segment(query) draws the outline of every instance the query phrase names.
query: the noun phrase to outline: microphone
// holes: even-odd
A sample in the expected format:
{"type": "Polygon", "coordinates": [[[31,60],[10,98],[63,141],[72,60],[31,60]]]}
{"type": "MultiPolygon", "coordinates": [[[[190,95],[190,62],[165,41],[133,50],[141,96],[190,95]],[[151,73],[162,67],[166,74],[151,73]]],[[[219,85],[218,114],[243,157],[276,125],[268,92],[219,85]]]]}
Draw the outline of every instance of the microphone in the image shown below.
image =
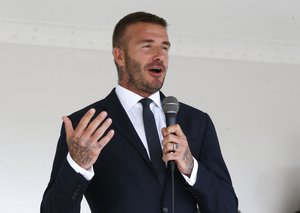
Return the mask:
{"type": "MultiPolygon", "coordinates": [[[[166,123],[167,127],[171,125],[176,124],[176,121],[177,113],[179,109],[179,104],[178,100],[174,97],[173,96],[169,96],[165,98],[164,98],[162,102],[162,107],[165,114],[166,119],[166,123]]],[[[176,212],[175,211],[175,189],[174,176],[175,166],[175,162],[176,161],[172,160],[168,162],[168,166],[170,167],[171,171],[171,190],[172,200],[172,213],[176,212]]]]}
{"type": "MultiPolygon", "coordinates": [[[[166,119],[166,123],[167,127],[171,125],[176,124],[176,121],[177,113],[179,110],[179,104],[178,100],[174,97],[173,96],[169,96],[165,98],[164,98],[162,102],[162,107],[165,114],[166,119]]],[[[173,160],[169,161],[168,163],[171,168],[172,173],[175,169],[175,161],[173,160]]]]}

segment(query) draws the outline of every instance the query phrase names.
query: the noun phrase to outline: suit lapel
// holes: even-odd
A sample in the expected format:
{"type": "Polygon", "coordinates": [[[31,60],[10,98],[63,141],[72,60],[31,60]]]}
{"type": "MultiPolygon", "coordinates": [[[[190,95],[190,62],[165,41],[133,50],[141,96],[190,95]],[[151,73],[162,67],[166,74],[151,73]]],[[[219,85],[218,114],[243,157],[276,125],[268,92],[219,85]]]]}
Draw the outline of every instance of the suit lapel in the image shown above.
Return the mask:
{"type": "Polygon", "coordinates": [[[123,137],[127,139],[126,141],[128,141],[140,154],[145,161],[151,166],[151,163],[144,147],[128,116],[121,104],[115,92],[114,88],[109,95],[104,99],[104,110],[106,110],[108,114],[108,116],[112,119],[113,123],[112,124],[112,128],[119,132],[123,137]]]}

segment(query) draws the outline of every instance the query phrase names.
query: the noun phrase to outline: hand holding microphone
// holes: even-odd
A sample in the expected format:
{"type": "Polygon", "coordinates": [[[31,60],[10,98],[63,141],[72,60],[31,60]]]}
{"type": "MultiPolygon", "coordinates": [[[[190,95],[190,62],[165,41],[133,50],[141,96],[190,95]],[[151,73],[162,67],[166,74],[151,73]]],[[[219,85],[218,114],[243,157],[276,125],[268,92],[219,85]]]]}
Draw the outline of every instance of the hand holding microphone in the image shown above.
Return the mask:
{"type": "Polygon", "coordinates": [[[178,170],[185,175],[190,176],[192,172],[193,166],[193,158],[191,153],[189,147],[187,139],[180,126],[176,123],[177,113],[179,110],[179,103],[177,99],[173,96],[169,96],[164,99],[162,103],[163,110],[165,114],[166,118],[166,123],[167,127],[162,129],[163,141],[162,140],[163,148],[163,160],[168,163],[172,171],[175,167],[175,163],[176,163],[178,170]]]}

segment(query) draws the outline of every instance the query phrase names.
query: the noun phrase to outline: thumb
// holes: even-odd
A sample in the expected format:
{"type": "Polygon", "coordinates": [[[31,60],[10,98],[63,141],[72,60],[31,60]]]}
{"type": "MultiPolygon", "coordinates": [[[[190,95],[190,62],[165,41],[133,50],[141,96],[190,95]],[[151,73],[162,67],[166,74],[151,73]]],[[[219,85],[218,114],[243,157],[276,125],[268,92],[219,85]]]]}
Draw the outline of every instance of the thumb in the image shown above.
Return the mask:
{"type": "Polygon", "coordinates": [[[70,119],[66,116],[62,116],[62,119],[65,125],[65,128],[67,140],[70,138],[74,131],[72,123],[70,119]]]}

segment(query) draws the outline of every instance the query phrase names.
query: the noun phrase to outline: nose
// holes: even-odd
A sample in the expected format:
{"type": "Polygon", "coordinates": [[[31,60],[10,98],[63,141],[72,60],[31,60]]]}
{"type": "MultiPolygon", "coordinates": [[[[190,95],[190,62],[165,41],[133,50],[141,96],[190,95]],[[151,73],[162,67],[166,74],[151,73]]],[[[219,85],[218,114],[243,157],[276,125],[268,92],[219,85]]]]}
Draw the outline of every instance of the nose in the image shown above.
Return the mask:
{"type": "Polygon", "coordinates": [[[153,57],[154,55],[154,60],[159,60],[161,61],[166,58],[168,54],[166,50],[162,47],[156,47],[154,51],[153,57]]]}

